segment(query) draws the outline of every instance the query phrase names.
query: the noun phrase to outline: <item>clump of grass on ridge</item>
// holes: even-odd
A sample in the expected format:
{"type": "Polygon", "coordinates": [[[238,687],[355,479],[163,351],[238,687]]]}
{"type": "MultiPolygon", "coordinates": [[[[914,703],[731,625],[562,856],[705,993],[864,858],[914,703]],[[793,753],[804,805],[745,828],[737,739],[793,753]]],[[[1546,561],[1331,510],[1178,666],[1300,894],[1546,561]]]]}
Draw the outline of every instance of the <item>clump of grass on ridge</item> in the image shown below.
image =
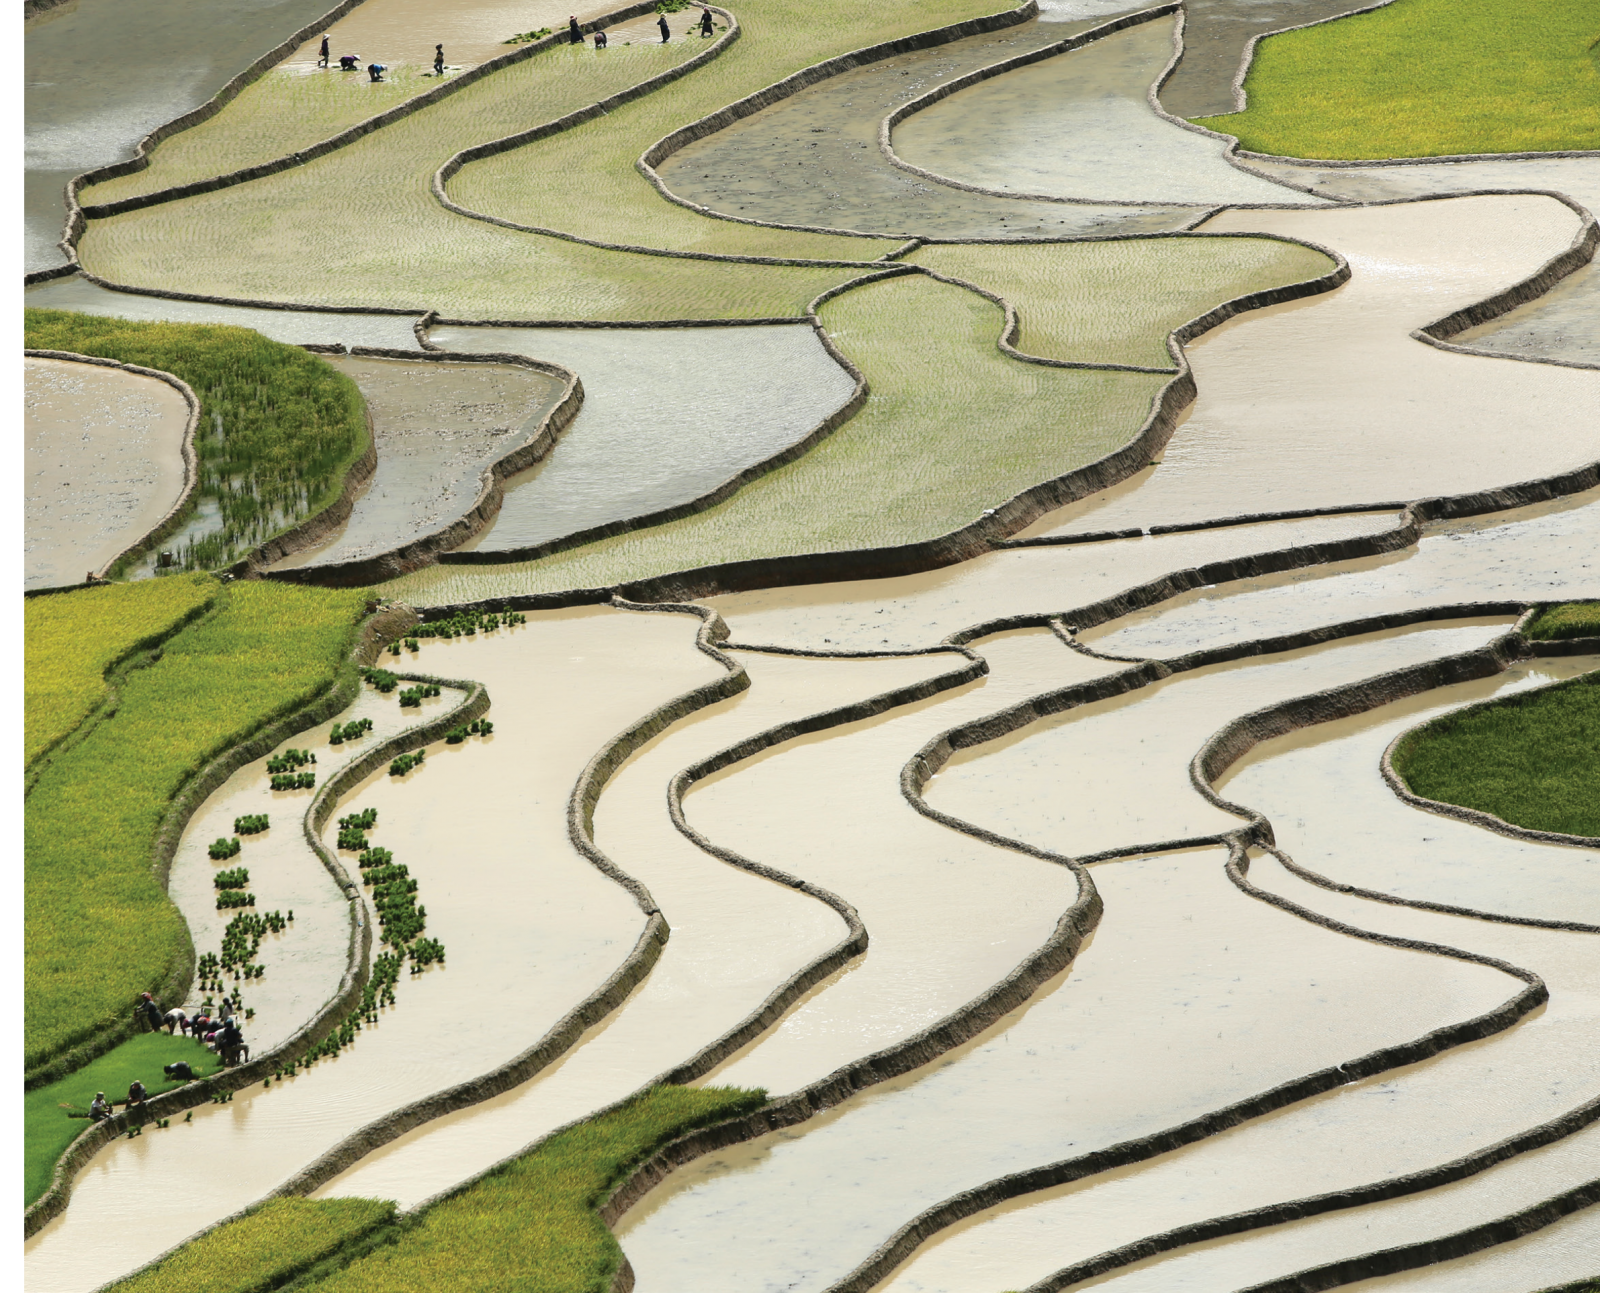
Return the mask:
{"type": "Polygon", "coordinates": [[[1416,795],[1483,811],[1525,828],[1600,837],[1600,671],[1540,691],[1517,695],[1443,716],[1407,735],[1392,757],[1396,769],[1416,795]]]}

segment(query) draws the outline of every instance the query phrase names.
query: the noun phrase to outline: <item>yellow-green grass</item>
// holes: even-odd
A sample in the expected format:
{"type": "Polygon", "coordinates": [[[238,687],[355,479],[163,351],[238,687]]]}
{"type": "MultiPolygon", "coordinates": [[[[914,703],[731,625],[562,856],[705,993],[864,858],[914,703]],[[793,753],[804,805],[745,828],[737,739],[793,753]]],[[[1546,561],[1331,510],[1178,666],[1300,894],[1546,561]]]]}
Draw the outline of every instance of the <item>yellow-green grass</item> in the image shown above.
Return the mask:
{"type": "Polygon", "coordinates": [[[108,1293],[262,1293],[280,1287],[341,1248],[391,1224],[395,1208],[393,1202],[356,1198],[316,1200],[290,1197],[270,1200],[241,1218],[218,1227],[171,1253],[155,1265],[108,1287],[108,1293]]]}
{"type": "Polygon", "coordinates": [[[922,247],[906,258],[945,275],[969,281],[1009,299],[1018,312],[1021,332],[1015,346],[1025,353],[1054,359],[1167,367],[1173,363],[1164,340],[1170,331],[1229,298],[1310,279],[1331,271],[1334,262],[1323,253],[1296,244],[1265,239],[1211,238],[1179,235],[1169,238],[1060,244],[936,245],[922,247]]]}
{"type": "Polygon", "coordinates": [[[1531,622],[1526,631],[1527,637],[1543,640],[1561,640],[1577,638],[1600,637],[1600,601],[1559,605],[1546,608],[1531,622]]]}
{"type": "Polygon", "coordinates": [[[200,462],[200,481],[189,506],[209,499],[220,507],[221,527],[179,549],[184,566],[213,569],[236,560],[251,548],[322,510],[341,494],[350,467],[367,451],[370,439],[364,401],[354,381],[311,353],[240,327],[135,321],[54,310],[25,309],[26,346],[99,356],[169,372],[187,382],[202,404],[195,446],[200,462]]]}
{"type": "Polygon", "coordinates": [[[431,1208],[387,1246],[380,1247],[314,1285],[319,1293],[436,1293],[444,1289],[488,1293],[607,1293],[621,1260],[621,1249],[595,1209],[634,1167],[661,1146],[694,1128],[750,1111],[764,1103],[765,1093],[732,1088],[655,1087],[618,1108],[556,1134],[535,1149],[431,1208]]]}
{"type": "Polygon", "coordinates": [[[197,1077],[208,1076],[219,1068],[219,1058],[200,1043],[181,1034],[170,1036],[163,1030],[157,1034],[136,1036],[66,1077],[25,1094],[24,1155],[25,1206],[35,1201],[49,1186],[56,1161],[64,1150],[91,1125],[85,1116],[96,1093],[103,1091],[109,1100],[122,1105],[132,1081],[141,1080],[152,1096],[184,1084],[180,1081],[169,1081],[162,1072],[165,1065],[181,1060],[188,1062],[197,1077]]]}
{"type": "MultiPolygon", "coordinates": [[[[187,928],[152,871],[153,843],[166,811],[181,787],[213,757],[328,689],[350,649],[366,601],[361,591],[332,591],[261,582],[236,582],[220,591],[215,610],[170,638],[153,664],[130,671],[121,681],[119,707],[46,765],[25,804],[25,1066],[33,1068],[128,1020],[138,993],[151,989],[192,955],[187,928]]],[[[95,601],[83,598],[82,632],[95,632],[95,601]]]]}
{"type": "Polygon", "coordinates": [[[1393,765],[1416,795],[1487,812],[1519,827],[1584,836],[1600,837],[1600,673],[1591,673],[1556,686],[1462,710],[1437,719],[1407,735],[1395,750],[1393,765]]]}
{"type": "Polygon", "coordinates": [[[30,598],[24,604],[25,691],[25,767],[31,768],[35,761],[80,726],[107,695],[106,672],[133,653],[154,646],[210,604],[220,586],[212,577],[198,574],[126,585],[97,587],[72,594],[30,598]]]}
{"type": "Polygon", "coordinates": [[[1596,57],[1600,12],[1593,0],[1396,0],[1382,9],[1267,38],[1259,44],[1245,83],[1246,111],[1196,119],[1214,130],[1236,135],[1246,150],[1305,158],[1364,159],[1600,148],[1600,64],[1596,57]]]}
{"type": "Polygon", "coordinates": [[[869,5],[850,0],[814,0],[798,10],[787,0],[741,0],[728,6],[742,26],[740,39],[695,73],[572,131],[465,167],[451,182],[450,195],[462,205],[520,223],[556,228],[591,238],[682,250],[781,256],[829,254],[873,258],[888,248],[866,241],[786,233],[706,218],[662,200],[634,169],[644,151],[663,136],[814,63],[870,45],[1014,7],[1003,0],[879,0],[869,5]],[[793,249],[830,243],[842,246],[834,253],[793,249]]]}

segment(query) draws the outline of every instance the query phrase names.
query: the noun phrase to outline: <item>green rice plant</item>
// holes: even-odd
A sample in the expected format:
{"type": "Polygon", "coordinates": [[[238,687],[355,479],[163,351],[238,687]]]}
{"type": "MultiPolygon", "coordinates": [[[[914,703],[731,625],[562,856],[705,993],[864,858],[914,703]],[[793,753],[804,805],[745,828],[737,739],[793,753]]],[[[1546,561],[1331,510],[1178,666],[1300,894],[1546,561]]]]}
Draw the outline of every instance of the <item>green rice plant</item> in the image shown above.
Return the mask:
{"type": "Polygon", "coordinates": [[[404,776],[424,762],[425,750],[420,749],[412,754],[403,754],[392,761],[389,770],[390,776],[404,776]]]}
{"type": "MultiPolygon", "coordinates": [[[[115,720],[96,726],[45,765],[24,807],[24,1062],[29,1069],[108,1029],[125,1026],[126,1002],[159,983],[191,954],[186,927],[152,872],[152,848],[162,820],[178,790],[214,757],[328,690],[350,649],[367,600],[364,592],[303,588],[266,581],[239,581],[219,590],[213,612],[168,639],[159,660],[126,676],[115,720]]],[[[95,602],[84,598],[84,632],[93,631],[95,602]]]]}
{"type": "Polygon", "coordinates": [[[417,650],[416,638],[451,638],[493,632],[504,626],[509,628],[526,623],[526,615],[516,611],[482,612],[470,609],[447,617],[423,622],[413,630],[415,637],[407,641],[412,648],[417,650]]]}
{"type": "Polygon", "coordinates": [[[252,814],[236,817],[234,824],[234,832],[239,835],[245,835],[261,833],[267,831],[270,825],[268,814],[252,814]]]}
{"type": "Polygon", "coordinates": [[[351,720],[345,723],[334,723],[330,731],[329,743],[336,746],[350,740],[358,739],[373,729],[373,722],[369,717],[357,720],[351,720]]]}
{"type": "Polygon", "coordinates": [[[503,42],[504,44],[511,45],[531,43],[552,34],[552,29],[547,27],[514,35],[503,42]]]}
{"type": "Polygon", "coordinates": [[[358,861],[359,866],[363,869],[386,866],[390,864],[393,856],[390,850],[379,847],[374,847],[361,852],[358,861]]]}
{"type": "Polygon", "coordinates": [[[1600,636],[1600,602],[1584,602],[1545,607],[1527,627],[1526,636],[1536,640],[1562,640],[1600,636]]]}
{"type": "Polygon", "coordinates": [[[1600,671],[1552,687],[1520,694],[1449,713],[1405,735],[1392,756],[1395,769],[1416,795],[1487,812],[1519,827],[1600,838],[1600,671]]]}
{"type": "Polygon", "coordinates": [[[218,1058],[199,1043],[180,1034],[169,1036],[163,1031],[133,1037],[68,1076],[24,1094],[24,1203],[29,1205],[47,1190],[55,1164],[68,1145],[90,1125],[87,1119],[89,1106],[97,1091],[104,1091],[111,1102],[122,1103],[132,1080],[141,1080],[152,1095],[184,1085],[184,1080],[167,1080],[162,1067],[181,1060],[188,1063],[197,1077],[210,1076],[219,1066],[218,1058]]]}
{"type": "Polygon", "coordinates": [[[275,775],[271,777],[270,789],[274,791],[290,791],[315,788],[315,774],[308,772],[275,775]]]}
{"type": "Polygon", "coordinates": [[[267,769],[268,773],[287,773],[316,762],[315,755],[308,750],[290,748],[283,751],[278,755],[268,760],[267,769]]]}
{"type": "Polygon", "coordinates": [[[241,850],[242,845],[239,839],[235,838],[220,837],[207,847],[211,860],[225,860],[237,855],[241,850]]]}
{"type": "Polygon", "coordinates": [[[419,938],[412,945],[409,953],[412,963],[412,974],[419,973],[429,965],[436,963],[442,966],[445,962],[445,951],[442,943],[436,939],[419,938]]]}
{"type": "Polygon", "coordinates": [[[399,681],[396,675],[389,671],[378,668],[370,668],[363,671],[363,678],[378,691],[386,694],[393,691],[397,686],[399,681]]]}
{"type": "Polygon", "coordinates": [[[317,1200],[293,1197],[272,1199],[243,1216],[207,1232],[179,1248],[152,1267],[108,1287],[107,1293],[167,1293],[180,1288],[186,1293],[254,1293],[277,1288],[349,1244],[392,1224],[395,1210],[394,1202],[354,1198],[317,1200]]]}
{"type": "Polygon", "coordinates": [[[362,830],[353,828],[346,828],[339,831],[337,837],[337,848],[342,851],[356,851],[365,850],[368,846],[368,838],[362,830]]]}
{"type": "Polygon", "coordinates": [[[229,889],[218,893],[216,899],[216,909],[221,910],[243,907],[255,907],[255,896],[251,894],[229,889]]]}
{"type": "Polygon", "coordinates": [[[169,371],[188,383],[202,402],[195,447],[200,461],[200,483],[186,506],[185,517],[203,502],[216,507],[220,526],[191,536],[179,548],[183,570],[212,569],[231,564],[254,547],[319,513],[341,495],[348,470],[366,453],[370,442],[365,404],[353,381],[313,354],[238,327],[130,321],[62,311],[26,309],[25,334],[28,347],[73,351],[169,371]]]}
{"type": "Polygon", "coordinates": [[[1397,0],[1381,9],[1271,36],[1259,43],[1244,85],[1248,103],[1245,111],[1197,119],[1207,127],[1237,136],[1245,150],[1304,158],[1363,159],[1600,148],[1600,65],[1594,56],[1600,20],[1591,0],[1397,0]]]}
{"type": "Polygon", "coordinates": [[[215,873],[213,878],[214,886],[219,889],[241,889],[247,887],[249,883],[249,876],[248,869],[244,867],[239,867],[215,873]]]}
{"type": "Polygon", "coordinates": [[[317,1284],[318,1293],[435,1293],[442,1289],[469,1289],[479,1293],[606,1293],[621,1262],[621,1247],[596,1212],[597,1205],[637,1165],[662,1146],[696,1128],[752,1111],[765,1102],[765,1092],[713,1087],[660,1086],[648,1090],[623,1105],[553,1135],[530,1151],[431,1207],[392,1242],[363,1255],[317,1284]]]}
{"type": "Polygon", "coordinates": [[[135,653],[153,648],[210,608],[221,586],[213,577],[197,574],[127,585],[97,587],[61,595],[30,598],[24,601],[24,766],[28,769],[88,719],[108,695],[106,673],[135,653]]]}
{"type": "Polygon", "coordinates": [[[374,828],[378,819],[378,810],[374,807],[369,807],[359,812],[346,815],[338,819],[337,825],[341,829],[355,829],[364,830],[374,828]]]}

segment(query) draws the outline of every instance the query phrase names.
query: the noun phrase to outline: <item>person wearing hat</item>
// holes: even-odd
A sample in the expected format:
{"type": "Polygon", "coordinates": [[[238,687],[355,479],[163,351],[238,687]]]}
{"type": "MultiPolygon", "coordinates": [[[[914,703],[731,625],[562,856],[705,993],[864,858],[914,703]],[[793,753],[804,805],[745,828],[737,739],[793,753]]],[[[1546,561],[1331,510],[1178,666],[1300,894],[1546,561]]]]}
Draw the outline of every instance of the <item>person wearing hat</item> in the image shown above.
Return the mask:
{"type": "Polygon", "coordinates": [[[159,1006],[154,1000],[151,993],[145,991],[136,1007],[136,1011],[148,1025],[149,1031],[154,1032],[159,1030],[164,1022],[164,1016],[159,1006]]]}
{"type": "Polygon", "coordinates": [[[569,17],[569,36],[571,44],[577,44],[584,43],[584,39],[577,18],[573,15],[569,17]]]}
{"type": "Polygon", "coordinates": [[[670,28],[665,14],[658,14],[658,27],[661,33],[661,39],[662,43],[667,43],[670,38],[670,28]]]}
{"type": "Polygon", "coordinates": [[[97,1093],[90,1106],[89,1116],[92,1121],[97,1122],[104,1120],[112,1114],[112,1107],[106,1099],[104,1091],[97,1093]]]}

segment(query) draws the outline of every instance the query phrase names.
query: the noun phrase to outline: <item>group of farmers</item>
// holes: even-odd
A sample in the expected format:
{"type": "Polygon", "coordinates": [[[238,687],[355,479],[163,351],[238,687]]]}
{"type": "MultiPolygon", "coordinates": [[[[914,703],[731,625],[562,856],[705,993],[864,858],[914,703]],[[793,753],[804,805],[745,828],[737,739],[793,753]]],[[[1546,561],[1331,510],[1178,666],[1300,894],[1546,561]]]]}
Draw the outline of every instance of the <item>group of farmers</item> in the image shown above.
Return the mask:
{"type": "MultiPolygon", "coordinates": [[[[163,1011],[150,992],[144,992],[135,1006],[134,1015],[136,1025],[153,1034],[165,1028],[169,1036],[180,1033],[202,1043],[218,1054],[225,1066],[232,1066],[249,1059],[249,1046],[245,1043],[233,1000],[225,995],[214,1014],[209,1000],[192,1016],[180,1008],[163,1011]]],[[[168,1081],[190,1081],[196,1076],[189,1062],[180,1060],[163,1066],[168,1081]]],[[[97,1093],[90,1106],[89,1116],[94,1121],[102,1121],[114,1112],[113,1104],[103,1091],[97,1093]]],[[[139,1108],[150,1097],[142,1081],[135,1079],[129,1086],[126,1105],[130,1112],[139,1108]]]]}

